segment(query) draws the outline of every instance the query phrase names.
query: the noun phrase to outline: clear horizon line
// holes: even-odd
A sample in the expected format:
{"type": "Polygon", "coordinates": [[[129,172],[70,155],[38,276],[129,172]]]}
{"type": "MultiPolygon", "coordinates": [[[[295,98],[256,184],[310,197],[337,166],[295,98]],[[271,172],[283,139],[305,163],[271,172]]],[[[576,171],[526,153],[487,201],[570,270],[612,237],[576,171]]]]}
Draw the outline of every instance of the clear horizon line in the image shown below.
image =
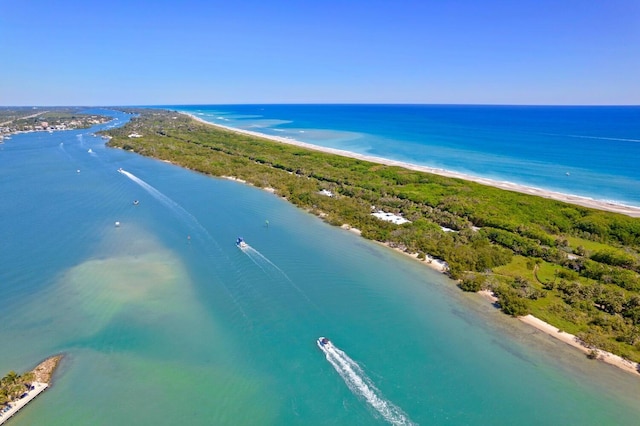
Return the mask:
{"type": "Polygon", "coordinates": [[[129,107],[138,107],[142,108],[149,107],[184,106],[234,105],[346,105],[387,105],[391,106],[395,105],[402,106],[469,106],[524,107],[640,107],[640,104],[546,104],[538,103],[534,104],[516,103],[435,103],[403,102],[266,102],[226,103],[169,103],[147,104],[50,104],[0,105],[0,108],[50,108],[59,107],[106,108],[129,107]]]}

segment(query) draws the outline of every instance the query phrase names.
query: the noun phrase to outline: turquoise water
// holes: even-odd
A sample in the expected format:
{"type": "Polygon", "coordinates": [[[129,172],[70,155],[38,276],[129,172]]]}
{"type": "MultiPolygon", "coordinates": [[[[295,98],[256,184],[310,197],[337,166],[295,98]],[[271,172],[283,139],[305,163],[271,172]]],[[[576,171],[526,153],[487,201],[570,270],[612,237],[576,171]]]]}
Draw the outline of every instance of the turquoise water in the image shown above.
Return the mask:
{"type": "Polygon", "coordinates": [[[67,353],[52,387],[12,421],[15,425],[186,424],[219,425],[522,424],[635,424],[640,413],[640,380],[610,366],[594,362],[497,311],[481,298],[460,292],[450,280],[409,258],[324,223],[268,192],[235,182],[210,178],[158,161],[104,147],[104,141],[84,131],[16,135],[0,146],[1,243],[0,248],[0,370],[27,370],[52,353],[67,353]],[[328,336],[339,350],[330,361],[314,342],[320,336],[328,336]],[[239,234],[251,247],[244,252],[233,245],[239,234]]]}
{"type": "Polygon", "coordinates": [[[512,106],[468,105],[366,105],[217,105],[171,106],[171,108],[190,113],[210,122],[298,140],[308,143],[463,173],[472,176],[487,178],[622,204],[640,206],[640,168],[636,166],[640,155],[640,106],[512,106]]]}

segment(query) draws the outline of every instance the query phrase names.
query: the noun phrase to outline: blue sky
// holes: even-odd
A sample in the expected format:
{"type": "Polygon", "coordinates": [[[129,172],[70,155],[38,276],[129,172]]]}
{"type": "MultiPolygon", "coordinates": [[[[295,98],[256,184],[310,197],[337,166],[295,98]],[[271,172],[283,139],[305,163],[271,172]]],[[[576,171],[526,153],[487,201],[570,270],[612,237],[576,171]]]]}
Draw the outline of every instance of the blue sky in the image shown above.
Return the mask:
{"type": "Polygon", "coordinates": [[[256,1],[132,0],[88,1],[0,0],[0,105],[125,105],[257,103],[417,103],[534,104],[640,104],[640,0],[428,0],[256,1]]]}

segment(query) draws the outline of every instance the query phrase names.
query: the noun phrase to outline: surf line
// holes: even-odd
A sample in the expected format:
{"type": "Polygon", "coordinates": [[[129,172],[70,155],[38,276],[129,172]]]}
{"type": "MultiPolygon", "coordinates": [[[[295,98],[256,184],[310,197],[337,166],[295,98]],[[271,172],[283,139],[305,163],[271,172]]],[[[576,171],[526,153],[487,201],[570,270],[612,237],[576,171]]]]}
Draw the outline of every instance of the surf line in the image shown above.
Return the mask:
{"type": "Polygon", "coordinates": [[[328,341],[325,343],[318,343],[318,345],[325,354],[327,361],[331,364],[341,377],[350,390],[358,397],[362,398],[384,418],[389,423],[395,425],[415,425],[402,410],[390,401],[385,399],[369,377],[364,372],[360,366],[344,352],[328,341]]]}

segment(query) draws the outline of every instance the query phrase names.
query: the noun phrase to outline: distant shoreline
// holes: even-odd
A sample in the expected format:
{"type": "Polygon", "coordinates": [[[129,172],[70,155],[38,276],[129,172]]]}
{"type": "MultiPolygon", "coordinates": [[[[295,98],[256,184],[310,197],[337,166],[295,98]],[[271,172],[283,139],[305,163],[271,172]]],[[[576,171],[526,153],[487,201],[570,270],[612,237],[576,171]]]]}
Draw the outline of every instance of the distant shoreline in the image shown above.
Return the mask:
{"type": "Polygon", "coordinates": [[[591,198],[547,190],[508,182],[504,182],[465,174],[438,168],[429,167],[385,158],[355,153],[350,151],[320,146],[288,138],[269,135],[253,131],[240,129],[209,122],[190,113],[179,112],[201,123],[234,132],[309,149],[381,164],[400,167],[411,170],[434,174],[451,178],[456,178],[481,184],[505,190],[527,194],[599,210],[623,214],[632,217],[640,217],[640,207],[630,206],[611,202],[596,200],[591,198]]]}

